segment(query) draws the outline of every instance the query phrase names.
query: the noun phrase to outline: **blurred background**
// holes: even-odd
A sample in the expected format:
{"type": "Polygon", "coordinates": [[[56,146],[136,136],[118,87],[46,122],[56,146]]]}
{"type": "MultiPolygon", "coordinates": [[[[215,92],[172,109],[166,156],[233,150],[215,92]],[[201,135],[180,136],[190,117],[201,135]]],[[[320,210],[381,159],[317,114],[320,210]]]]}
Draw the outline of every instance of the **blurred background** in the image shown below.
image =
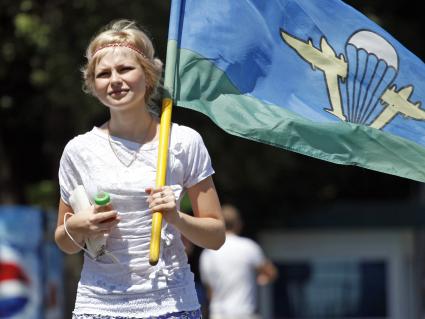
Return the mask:
{"type": "MultiPolygon", "coordinates": [[[[260,291],[260,308],[265,318],[392,318],[402,319],[425,318],[425,189],[422,183],[351,166],[340,166],[232,136],[224,132],[202,114],[180,108],[174,108],[173,121],[192,127],[200,132],[210,153],[216,173],[214,178],[222,203],[232,203],[241,209],[245,225],[243,235],[257,240],[281,271],[278,281],[260,291]]],[[[147,29],[156,47],[158,56],[165,61],[170,1],[82,0],[1,0],[0,6],[0,318],[70,318],[80,271],[82,255],[64,256],[57,250],[52,238],[56,221],[56,209],[59,197],[57,174],[60,156],[67,141],[73,137],[103,123],[107,118],[107,110],[93,98],[83,93],[80,69],[84,63],[84,53],[91,36],[102,26],[114,19],[123,18],[134,19],[147,29]],[[2,275],[14,264],[15,284],[13,291],[2,275]]],[[[422,60],[425,56],[425,22],[419,3],[408,1],[384,0],[345,1],[379,24],[422,60]]],[[[195,247],[191,260],[195,275],[200,248],[195,247]]]]}

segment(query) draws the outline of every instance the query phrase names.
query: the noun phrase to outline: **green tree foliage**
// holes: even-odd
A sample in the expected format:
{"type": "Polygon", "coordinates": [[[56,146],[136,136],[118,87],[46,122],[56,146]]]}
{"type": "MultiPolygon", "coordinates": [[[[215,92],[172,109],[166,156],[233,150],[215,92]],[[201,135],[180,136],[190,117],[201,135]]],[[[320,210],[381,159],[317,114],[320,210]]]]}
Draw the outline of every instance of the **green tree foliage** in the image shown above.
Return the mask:
{"type": "Polygon", "coordinates": [[[164,60],[169,10],[169,3],[160,1],[130,1],[110,0],[104,1],[84,0],[66,1],[60,0],[38,1],[25,0],[21,1],[8,0],[0,2],[0,35],[2,39],[0,46],[0,183],[0,202],[28,203],[27,190],[40,181],[47,179],[56,180],[58,163],[64,144],[74,135],[82,132],[106,117],[105,108],[82,92],[80,68],[85,63],[84,58],[85,49],[91,37],[102,26],[114,19],[123,18],[133,19],[146,27],[157,46],[158,55],[164,60]]]}

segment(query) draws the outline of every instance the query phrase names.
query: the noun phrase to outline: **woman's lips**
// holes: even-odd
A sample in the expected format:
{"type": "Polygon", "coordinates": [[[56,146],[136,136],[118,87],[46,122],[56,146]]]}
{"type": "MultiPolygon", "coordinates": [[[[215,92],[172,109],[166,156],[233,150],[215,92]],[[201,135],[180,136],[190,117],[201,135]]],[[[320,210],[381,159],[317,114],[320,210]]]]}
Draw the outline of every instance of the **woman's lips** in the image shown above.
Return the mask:
{"type": "Polygon", "coordinates": [[[122,89],[124,90],[116,90],[109,93],[109,95],[114,96],[119,96],[124,95],[129,91],[126,89],[122,89]]]}

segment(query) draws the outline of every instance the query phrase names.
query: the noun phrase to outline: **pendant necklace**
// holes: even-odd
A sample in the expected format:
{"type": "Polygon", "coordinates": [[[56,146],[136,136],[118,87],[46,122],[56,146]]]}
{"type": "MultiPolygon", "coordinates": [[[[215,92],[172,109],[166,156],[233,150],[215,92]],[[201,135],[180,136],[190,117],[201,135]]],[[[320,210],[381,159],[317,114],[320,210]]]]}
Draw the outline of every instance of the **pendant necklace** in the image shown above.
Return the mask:
{"type": "Polygon", "coordinates": [[[140,146],[137,150],[132,152],[132,159],[128,162],[123,161],[116,150],[115,150],[110,133],[110,121],[107,122],[108,140],[111,149],[115,156],[124,166],[128,168],[129,167],[133,164],[136,159],[139,152],[148,133],[153,120],[151,116],[151,120],[145,134],[141,140],[140,146]]]}

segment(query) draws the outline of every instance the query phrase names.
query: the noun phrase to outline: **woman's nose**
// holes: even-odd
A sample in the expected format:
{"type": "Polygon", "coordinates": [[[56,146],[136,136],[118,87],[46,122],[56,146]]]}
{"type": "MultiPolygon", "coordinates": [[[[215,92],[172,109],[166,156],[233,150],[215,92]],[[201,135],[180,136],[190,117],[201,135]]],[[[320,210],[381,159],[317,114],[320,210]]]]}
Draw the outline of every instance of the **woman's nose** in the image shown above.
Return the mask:
{"type": "Polygon", "coordinates": [[[112,84],[121,83],[121,78],[118,72],[116,71],[112,71],[111,76],[111,82],[112,84]]]}

